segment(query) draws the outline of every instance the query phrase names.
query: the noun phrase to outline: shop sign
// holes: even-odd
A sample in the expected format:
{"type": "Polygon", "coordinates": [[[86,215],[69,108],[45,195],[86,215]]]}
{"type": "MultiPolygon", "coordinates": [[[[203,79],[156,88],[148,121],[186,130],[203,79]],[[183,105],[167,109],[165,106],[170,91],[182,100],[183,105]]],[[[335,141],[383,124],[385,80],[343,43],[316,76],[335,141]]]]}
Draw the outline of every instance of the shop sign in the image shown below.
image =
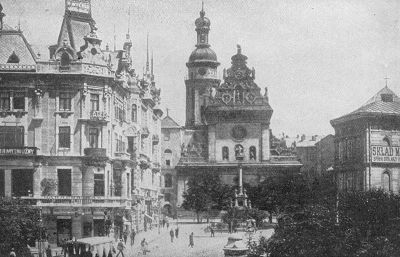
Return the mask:
{"type": "Polygon", "coordinates": [[[383,163],[400,163],[400,147],[380,146],[371,146],[371,150],[372,162],[383,163]]]}

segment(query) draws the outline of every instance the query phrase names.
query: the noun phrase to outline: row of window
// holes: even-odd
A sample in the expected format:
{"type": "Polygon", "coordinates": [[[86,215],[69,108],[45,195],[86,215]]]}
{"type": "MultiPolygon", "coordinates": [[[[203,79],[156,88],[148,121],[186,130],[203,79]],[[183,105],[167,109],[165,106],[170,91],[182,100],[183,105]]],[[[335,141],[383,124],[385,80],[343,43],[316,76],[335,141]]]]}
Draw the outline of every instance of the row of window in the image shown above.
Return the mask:
{"type": "Polygon", "coordinates": [[[12,92],[14,93],[6,92],[1,92],[0,95],[0,108],[2,111],[17,110],[24,110],[25,108],[25,94],[22,92],[12,92]]]}
{"type": "Polygon", "coordinates": [[[116,150],[114,151],[119,152],[125,152],[126,150],[125,142],[122,139],[122,135],[117,135],[119,134],[115,133],[116,145],[116,150]]]}
{"type": "Polygon", "coordinates": [[[353,139],[347,139],[340,141],[339,140],[338,147],[339,151],[338,152],[338,156],[339,160],[347,160],[351,159],[355,157],[360,153],[361,145],[361,140],[360,138],[357,138],[353,139]]]}
{"type": "MultiPolygon", "coordinates": [[[[242,145],[238,144],[234,147],[235,160],[243,160],[244,156],[244,148],[242,145]]],[[[256,160],[257,158],[257,153],[256,148],[255,146],[251,146],[249,149],[249,160],[256,160]]],[[[225,160],[229,160],[230,156],[229,155],[229,149],[227,146],[223,146],[225,147],[222,147],[222,159],[225,160]]]]}

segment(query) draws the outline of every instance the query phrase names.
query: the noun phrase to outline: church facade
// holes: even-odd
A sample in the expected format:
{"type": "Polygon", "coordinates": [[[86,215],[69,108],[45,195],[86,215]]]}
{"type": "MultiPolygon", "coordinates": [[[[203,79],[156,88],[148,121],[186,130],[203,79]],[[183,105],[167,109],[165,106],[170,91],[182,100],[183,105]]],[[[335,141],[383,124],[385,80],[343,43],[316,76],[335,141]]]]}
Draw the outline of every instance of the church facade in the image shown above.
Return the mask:
{"type": "Polygon", "coordinates": [[[186,65],[188,69],[188,77],[185,81],[186,87],[186,122],[181,145],[181,158],[175,167],[177,184],[177,207],[182,204],[187,181],[194,173],[211,170],[220,174],[222,181],[227,184],[233,184],[235,179],[238,175],[240,168],[243,172],[243,182],[255,185],[273,176],[278,176],[293,173],[298,173],[301,165],[294,156],[278,156],[275,151],[271,151],[270,144],[271,133],[270,122],[273,110],[270,106],[266,87],[265,93],[261,95],[261,89],[255,82],[255,69],[247,67],[247,57],[243,54],[240,46],[238,44],[236,54],[231,57],[232,64],[230,68],[223,70],[223,81],[218,80],[217,71],[219,64],[216,53],[211,49],[209,42],[210,21],[202,8],[199,18],[195,21],[197,36],[196,49],[192,52],[186,65]]]}

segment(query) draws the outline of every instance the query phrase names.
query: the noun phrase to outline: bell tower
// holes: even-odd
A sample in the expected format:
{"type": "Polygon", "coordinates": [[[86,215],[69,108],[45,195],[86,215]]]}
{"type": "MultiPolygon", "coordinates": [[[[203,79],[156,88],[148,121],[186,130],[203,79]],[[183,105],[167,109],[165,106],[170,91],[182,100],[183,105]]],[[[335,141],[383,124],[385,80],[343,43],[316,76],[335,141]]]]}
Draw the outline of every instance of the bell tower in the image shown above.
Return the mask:
{"type": "Polygon", "coordinates": [[[192,52],[186,65],[188,69],[187,79],[185,80],[186,88],[186,127],[191,128],[195,128],[204,125],[203,114],[203,110],[205,106],[206,99],[210,94],[212,88],[219,85],[220,81],[217,77],[217,68],[219,65],[216,54],[210,47],[209,42],[210,20],[205,16],[204,5],[200,12],[200,17],[196,19],[195,23],[197,36],[197,40],[196,49],[192,52]]]}

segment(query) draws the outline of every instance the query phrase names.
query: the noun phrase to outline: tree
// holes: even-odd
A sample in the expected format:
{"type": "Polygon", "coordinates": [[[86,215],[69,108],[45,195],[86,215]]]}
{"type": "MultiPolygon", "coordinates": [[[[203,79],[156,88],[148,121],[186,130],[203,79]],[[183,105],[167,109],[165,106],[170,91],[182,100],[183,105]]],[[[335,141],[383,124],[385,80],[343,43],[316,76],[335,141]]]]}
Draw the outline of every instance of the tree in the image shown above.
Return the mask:
{"type": "Polygon", "coordinates": [[[215,172],[205,171],[203,172],[199,172],[190,178],[188,182],[188,187],[187,191],[183,195],[184,201],[182,207],[188,210],[192,210],[196,212],[197,217],[197,221],[200,222],[200,213],[212,209],[225,209],[229,204],[229,198],[231,195],[231,189],[228,185],[223,185],[219,176],[215,172]]]}
{"type": "Polygon", "coordinates": [[[40,226],[40,217],[39,210],[33,207],[22,200],[7,198],[0,198],[0,226],[1,230],[0,235],[0,256],[7,256],[12,248],[14,248],[18,256],[28,256],[29,252],[27,245],[32,243],[39,238],[40,226]]]}

